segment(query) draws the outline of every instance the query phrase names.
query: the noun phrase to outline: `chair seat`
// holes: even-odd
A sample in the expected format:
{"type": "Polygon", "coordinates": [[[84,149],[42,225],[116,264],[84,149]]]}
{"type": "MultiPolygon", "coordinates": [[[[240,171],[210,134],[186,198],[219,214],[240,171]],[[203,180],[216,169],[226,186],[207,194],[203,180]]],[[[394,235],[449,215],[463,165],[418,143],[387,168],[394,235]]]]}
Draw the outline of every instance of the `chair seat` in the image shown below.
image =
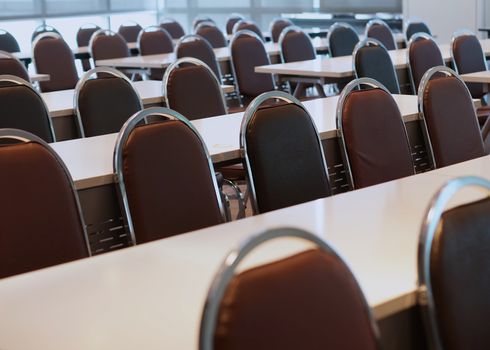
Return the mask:
{"type": "Polygon", "coordinates": [[[237,181],[243,181],[246,179],[243,164],[239,163],[241,164],[235,164],[228,166],[220,167],[220,168],[216,170],[223,175],[222,176],[226,179],[234,182],[237,181]]]}

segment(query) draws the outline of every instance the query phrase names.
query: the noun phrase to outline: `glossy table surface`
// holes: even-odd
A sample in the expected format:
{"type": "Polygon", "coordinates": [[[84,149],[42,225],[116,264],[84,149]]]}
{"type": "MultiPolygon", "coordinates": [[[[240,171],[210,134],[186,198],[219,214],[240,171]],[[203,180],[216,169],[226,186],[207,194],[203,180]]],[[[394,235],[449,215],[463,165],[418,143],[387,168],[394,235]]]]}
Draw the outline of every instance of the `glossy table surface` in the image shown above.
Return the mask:
{"type": "MultiPolygon", "coordinates": [[[[52,146],[66,164],[75,182],[77,189],[93,187],[113,183],[113,152],[117,134],[110,134],[82,139],[77,139],[53,143],[52,146]]],[[[241,159],[239,144],[240,129],[243,113],[236,113],[227,115],[196,120],[192,122],[204,140],[214,163],[241,159]]],[[[304,105],[311,115],[316,125],[320,138],[324,139],[336,137],[336,120],[335,113],[338,100],[338,96],[306,101],[304,105]]],[[[393,95],[405,122],[417,120],[418,114],[417,97],[408,95],[393,95]]]]}
{"type": "Polygon", "coordinates": [[[470,83],[490,83],[490,71],[480,71],[482,72],[477,72],[464,74],[460,75],[463,81],[470,83]]]}
{"type": "MultiPolygon", "coordinates": [[[[417,249],[419,232],[428,202],[440,186],[453,176],[469,173],[488,177],[490,166],[489,156],[454,166],[323,199],[131,248],[2,280],[0,286],[0,343],[4,349],[14,350],[21,349],[198,349],[199,326],[203,307],[210,284],[221,263],[231,249],[250,236],[270,228],[292,226],[307,230],[325,239],[346,261],[358,280],[370,306],[378,320],[415,306],[417,299],[417,249]]],[[[274,260],[307,248],[288,238],[261,249],[250,258],[243,269],[274,260]]],[[[467,193],[460,200],[476,199],[477,193],[467,193]]]]}

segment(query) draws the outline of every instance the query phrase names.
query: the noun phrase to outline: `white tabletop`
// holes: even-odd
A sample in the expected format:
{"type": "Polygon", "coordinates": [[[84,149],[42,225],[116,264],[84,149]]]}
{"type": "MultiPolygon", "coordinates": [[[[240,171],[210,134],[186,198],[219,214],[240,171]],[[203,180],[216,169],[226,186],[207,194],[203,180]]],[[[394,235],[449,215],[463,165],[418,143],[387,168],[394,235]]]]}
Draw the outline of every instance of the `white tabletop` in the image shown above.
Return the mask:
{"type": "MultiPolygon", "coordinates": [[[[47,106],[49,113],[52,118],[57,117],[65,117],[74,115],[74,89],[64,90],[43,93],[41,94],[47,106]]],[[[139,94],[144,105],[161,104],[164,100],[162,85],[162,81],[152,80],[146,80],[144,81],[140,81],[132,82],[135,89],[139,94]]],[[[230,85],[222,85],[222,89],[224,93],[229,93],[234,91],[234,86],[230,85]]]]}
{"type": "Polygon", "coordinates": [[[482,72],[477,72],[465,74],[460,75],[463,81],[470,83],[490,83],[490,71],[480,71],[482,72]]]}
{"type": "MultiPolygon", "coordinates": [[[[77,189],[83,189],[113,183],[113,151],[117,133],[89,138],[71,140],[53,143],[52,146],[66,164],[74,180],[77,189]]],[[[191,121],[203,138],[214,162],[240,159],[239,140],[240,127],[243,113],[227,115],[191,121]]],[[[315,123],[321,138],[324,139],[336,137],[336,123],[335,112],[338,100],[338,96],[304,102],[304,105],[311,115],[315,123]]],[[[418,119],[417,97],[409,95],[394,95],[395,99],[403,117],[406,122],[418,119]]]]}
{"type": "MultiPolygon", "coordinates": [[[[229,251],[245,238],[269,228],[292,226],[311,231],[325,240],[348,262],[378,320],[416,305],[418,235],[428,202],[437,189],[450,178],[437,170],[414,176],[241,220],[107,254],[6,279],[0,280],[0,341],[3,348],[11,350],[24,349],[197,349],[200,320],[208,288],[219,266],[229,251]]],[[[264,250],[249,261],[252,266],[290,253],[296,247],[291,239],[264,250]]],[[[473,164],[490,164],[490,157],[469,162],[473,164]]],[[[473,175],[488,176],[488,172],[479,173],[473,175]]],[[[470,168],[481,168],[471,164],[470,168]]]]}
{"type": "Polygon", "coordinates": [[[50,75],[48,74],[30,73],[29,72],[29,77],[31,82],[42,82],[49,81],[50,79],[50,75]]]}

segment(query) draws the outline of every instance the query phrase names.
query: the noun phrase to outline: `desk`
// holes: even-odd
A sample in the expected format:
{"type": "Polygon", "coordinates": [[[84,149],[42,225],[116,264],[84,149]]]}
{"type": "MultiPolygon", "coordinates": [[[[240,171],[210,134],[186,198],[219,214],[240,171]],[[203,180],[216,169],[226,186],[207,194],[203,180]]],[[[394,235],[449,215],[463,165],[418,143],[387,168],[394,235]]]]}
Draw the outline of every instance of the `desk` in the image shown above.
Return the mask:
{"type": "MultiPolygon", "coordinates": [[[[198,349],[198,334],[201,315],[209,285],[220,264],[230,249],[249,236],[269,228],[292,226],[310,231],[325,239],[347,262],[358,280],[380,326],[383,342],[391,337],[397,338],[402,348],[420,349],[407,329],[421,327],[419,320],[410,323],[405,319],[395,327],[385,325],[404,312],[416,312],[417,250],[418,237],[426,206],[434,193],[449,178],[441,169],[288,208],[123,250],[6,279],[0,281],[0,342],[5,349],[136,349],[198,349]]],[[[289,250],[293,243],[289,240],[267,251],[265,255],[270,258],[289,250]]],[[[485,157],[459,165],[473,169],[490,164],[490,157],[485,157]]],[[[484,173],[473,172],[473,175],[488,176],[488,172],[484,173]]],[[[251,263],[257,263],[260,258],[255,257],[251,263]]]]}
{"type": "Polygon", "coordinates": [[[51,75],[47,74],[29,73],[29,77],[31,82],[43,82],[48,81],[50,80],[50,76],[51,75]]]}
{"type": "Polygon", "coordinates": [[[473,73],[463,74],[461,76],[462,80],[468,83],[483,83],[490,84],[490,71],[483,71],[479,72],[475,72],[473,73]]]}

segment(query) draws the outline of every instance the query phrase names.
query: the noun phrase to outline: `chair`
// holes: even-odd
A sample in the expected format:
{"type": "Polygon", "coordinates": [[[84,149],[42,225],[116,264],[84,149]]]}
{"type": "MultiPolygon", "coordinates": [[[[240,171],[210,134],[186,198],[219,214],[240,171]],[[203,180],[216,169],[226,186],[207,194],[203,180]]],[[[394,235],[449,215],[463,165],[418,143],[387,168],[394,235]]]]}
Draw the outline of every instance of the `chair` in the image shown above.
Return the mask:
{"type": "Polygon", "coordinates": [[[114,171],[116,175],[123,211],[133,242],[138,244],[224,223],[224,211],[211,159],[204,143],[192,124],[180,114],[167,108],[149,108],[136,114],[128,120],[119,133],[114,154],[114,171]],[[146,125],[142,124],[146,118],[158,116],[167,120],[146,125]]]}
{"type": "Polygon", "coordinates": [[[50,74],[50,80],[41,82],[39,84],[41,91],[44,92],[73,89],[78,81],[78,75],[75,63],[75,59],[71,49],[61,36],[50,32],[37,35],[33,43],[33,58],[37,73],[50,74]]]}
{"type": "Polygon", "coordinates": [[[59,35],[61,38],[61,33],[55,28],[49,25],[48,25],[43,24],[37,27],[36,27],[31,37],[31,42],[34,42],[38,35],[46,33],[50,33],[59,35]]]}
{"type": "Polygon", "coordinates": [[[14,36],[8,32],[2,29],[0,29],[0,49],[1,51],[5,51],[11,53],[20,51],[20,48],[18,43],[14,36]]]}
{"type": "Polygon", "coordinates": [[[419,88],[420,82],[424,74],[431,68],[438,66],[444,66],[445,63],[440,50],[438,46],[435,42],[432,37],[424,33],[418,33],[413,35],[407,46],[407,58],[409,75],[412,87],[412,91],[416,94],[419,88]]]}
{"type": "Polygon", "coordinates": [[[407,42],[411,40],[413,35],[419,33],[424,33],[430,36],[432,36],[432,35],[431,31],[426,23],[420,20],[408,20],[405,25],[405,35],[407,42]]]}
{"type": "Polygon", "coordinates": [[[236,22],[233,28],[233,34],[235,34],[240,31],[247,30],[255,33],[261,40],[263,43],[265,40],[262,33],[262,32],[258,26],[253,22],[244,20],[239,20],[241,21],[236,22]]]}
{"type": "Polygon", "coordinates": [[[354,70],[357,78],[371,78],[379,82],[393,94],[400,94],[400,89],[397,75],[390,56],[387,50],[382,43],[375,39],[371,38],[366,38],[357,44],[354,50],[353,56],[354,70]]]}
{"type": "Polygon", "coordinates": [[[117,58],[130,57],[131,55],[126,40],[119,34],[109,30],[102,29],[94,33],[91,38],[89,44],[89,48],[91,56],[94,61],[106,59],[117,58]]]}
{"type": "Polygon", "coordinates": [[[236,23],[241,20],[242,20],[246,19],[240,14],[232,14],[226,21],[226,26],[225,24],[226,29],[226,33],[229,35],[232,35],[233,33],[233,28],[236,23]]]}
{"type": "Polygon", "coordinates": [[[137,41],[139,35],[141,30],[143,29],[142,26],[135,22],[129,22],[124,24],[123,25],[122,23],[118,29],[118,34],[120,34],[128,43],[132,43],[137,41]]]}
{"type": "Polygon", "coordinates": [[[263,213],[328,196],[331,194],[328,173],[322,146],[316,127],[305,107],[294,97],[283,92],[275,91],[262,94],[249,105],[243,117],[240,135],[240,146],[244,155],[244,162],[247,173],[248,183],[254,213],[263,213]],[[281,100],[282,104],[270,105],[275,100],[281,100]]]}
{"type": "Polygon", "coordinates": [[[168,19],[164,19],[160,24],[160,27],[164,29],[171,35],[173,39],[179,39],[185,35],[184,29],[182,27],[176,20],[170,18],[166,18],[168,19]]]}
{"type": "Polygon", "coordinates": [[[207,22],[201,22],[195,29],[195,34],[201,36],[209,42],[213,48],[218,48],[227,47],[228,43],[226,38],[219,28],[215,24],[207,22]]]}
{"type": "Polygon", "coordinates": [[[387,50],[396,50],[397,46],[396,41],[392,32],[391,29],[386,22],[380,19],[373,19],[368,22],[366,26],[365,33],[366,38],[372,38],[377,40],[382,43],[387,50]]]}
{"type": "MultiPolygon", "coordinates": [[[[309,36],[298,26],[288,26],[282,31],[278,41],[282,60],[284,63],[308,60],[312,60],[316,58],[316,51],[309,36]]],[[[294,96],[298,98],[304,96],[307,88],[314,85],[319,95],[324,97],[325,95],[322,84],[318,83],[314,84],[300,83],[296,83],[294,91],[294,96]]]]}
{"type": "MultiPolygon", "coordinates": [[[[94,33],[101,29],[98,25],[92,24],[88,24],[81,26],[78,31],[76,36],[77,46],[80,47],[88,47],[91,38],[94,33]]],[[[82,67],[84,71],[87,71],[92,68],[91,66],[90,59],[86,58],[82,59],[81,58],[82,67]]]]}
{"type": "Polygon", "coordinates": [[[130,116],[143,109],[142,103],[137,91],[133,87],[128,78],[122,73],[112,68],[106,67],[97,67],[85,73],[82,77],[75,88],[75,93],[74,97],[78,128],[81,137],[88,137],[113,133],[118,132],[130,116]]]}
{"type": "Polygon", "coordinates": [[[179,59],[167,68],[163,80],[163,95],[165,99],[167,107],[183,115],[186,115],[188,120],[200,119],[213,116],[223,115],[227,113],[226,104],[222,91],[220,83],[213,71],[203,62],[195,58],[187,57],[179,59]]]}
{"type": "Polygon", "coordinates": [[[446,67],[438,66],[428,70],[422,79],[418,93],[419,109],[419,114],[422,120],[422,129],[433,167],[438,168],[468,160],[485,155],[483,142],[472,98],[465,84],[454,71],[446,67]]]}
{"type": "Polygon", "coordinates": [[[7,277],[83,258],[90,256],[87,234],[77,194],[69,172],[61,159],[43,140],[25,131],[3,128],[0,132],[0,168],[5,170],[0,173],[0,190],[4,198],[1,205],[2,221],[0,252],[0,278],[7,277]]]}
{"type": "MultiPolygon", "coordinates": [[[[173,40],[170,34],[164,29],[160,27],[155,26],[151,26],[144,29],[140,31],[137,41],[139,51],[142,56],[146,55],[163,54],[168,53],[172,53],[174,49],[173,44],[173,40]]],[[[153,80],[160,80],[163,78],[164,70],[162,69],[150,69],[149,77],[153,80]]]]}
{"type": "Polygon", "coordinates": [[[34,89],[30,83],[16,76],[8,75],[0,75],[0,128],[12,128],[24,130],[35,135],[49,143],[56,141],[54,131],[48,111],[44,101],[38,92],[34,89]]]}
{"type": "Polygon", "coordinates": [[[4,51],[0,51],[0,75],[11,75],[16,76],[26,81],[31,81],[27,70],[24,64],[15,56],[8,52],[4,51]]]}
{"type": "Polygon", "coordinates": [[[490,285],[488,276],[490,237],[489,233],[490,221],[490,184],[488,180],[476,177],[461,177],[448,182],[434,195],[426,212],[419,239],[418,268],[419,297],[427,331],[432,346],[429,348],[453,350],[468,349],[482,350],[490,348],[490,336],[487,325],[490,303],[488,296],[490,292],[490,285]],[[454,201],[454,195],[470,187],[477,189],[488,197],[447,209],[450,200],[454,201]]]}
{"type": "Polygon", "coordinates": [[[272,21],[270,25],[270,29],[271,37],[273,42],[276,43],[279,41],[279,38],[283,30],[288,27],[294,25],[289,19],[283,18],[277,18],[272,21]]]}
{"type": "Polygon", "coordinates": [[[342,155],[348,176],[349,185],[352,189],[356,189],[374,185],[415,174],[407,133],[398,106],[388,90],[378,82],[369,78],[361,78],[350,82],[341,93],[337,107],[337,125],[342,151],[342,155]],[[366,85],[369,89],[359,89],[366,85]]]}
{"type": "Polygon", "coordinates": [[[248,104],[250,100],[265,92],[275,90],[275,85],[272,75],[255,73],[255,67],[270,64],[270,60],[264,46],[263,42],[257,34],[248,30],[243,30],[234,34],[231,40],[230,45],[231,64],[238,97],[241,104],[248,104]]]}
{"type": "MultiPolygon", "coordinates": [[[[199,339],[199,350],[280,349],[284,350],[303,349],[361,349],[372,350],[379,349],[379,331],[361,289],[349,268],[328,244],[316,235],[295,228],[278,228],[261,233],[244,241],[227,255],[213,280],[206,299],[201,321],[199,339]],[[268,249],[269,262],[246,269],[242,266],[256,250],[262,251],[268,249]],[[280,243],[274,246],[275,241],[281,241],[287,239],[290,246],[296,243],[297,249],[285,257],[279,255],[281,251],[280,243]]],[[[257,254],[253,254],[254,260],[265,261],[257,254]]]]}
{"type": "Polygon", "coordinates": [[[197,59],[203,62],[211,69],[220,82],[221,80],[221,74],[219,66],[213,49],[208,41],[201,37],[197,35],[186,35],[177,42],[175,48],[176,58],[192,57],[197,59]]]}
{"type": "Polygon", "coordinates": [[[346,23],[341,22],[337,22],[332,25],[329,29],[327,38],[327,42],[329,46],[329,52],[331,57],[346,56],[352,55],[354,49],[359,40],[358,34],[352,26],[346,23]]]}
{"type": "Polygon", "coordinates": [[[216,22],[211,18],[207,16],[197,16],[193,21],[192,23],[192,27],[195,32],[197,28],[201,23],[208,23],[213,25],[216,26],[216,22]]]}

